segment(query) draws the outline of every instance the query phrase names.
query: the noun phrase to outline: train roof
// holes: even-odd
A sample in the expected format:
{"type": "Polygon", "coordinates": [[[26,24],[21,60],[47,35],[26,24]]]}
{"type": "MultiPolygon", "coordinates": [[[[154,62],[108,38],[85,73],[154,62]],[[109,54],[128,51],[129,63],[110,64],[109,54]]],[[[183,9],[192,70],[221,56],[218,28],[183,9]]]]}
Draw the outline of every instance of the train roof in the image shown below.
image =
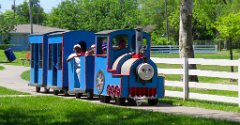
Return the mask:
{"type": "Polygon", "coordinates": [[[106,30],[98,32],[95,34],[100,34],[104,35],[105,34],[109,34],[113,32],[117,31],[119,30],[106,30]]]}
{"type": "MultiPolygon", "coordinates": [[[[135,31],[135,29],[118,29],[114,30],[106,30],[95,33],[97,35],[106,35],[110,34],[114,32],[123,31],[135,31]]],[[[146,33],[145,31],[144,33],[146,33]]]]}

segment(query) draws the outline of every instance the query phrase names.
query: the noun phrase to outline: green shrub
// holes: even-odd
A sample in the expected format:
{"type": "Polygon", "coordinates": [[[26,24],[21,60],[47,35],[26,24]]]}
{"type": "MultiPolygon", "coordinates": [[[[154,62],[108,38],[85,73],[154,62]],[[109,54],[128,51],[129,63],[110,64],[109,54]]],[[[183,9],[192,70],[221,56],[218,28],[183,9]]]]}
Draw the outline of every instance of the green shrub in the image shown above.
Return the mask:
{"type": "Polygon", "coordinates": [[[4,50],[12,46],[12,44],[0,44],[0,50],[4,50]]]}

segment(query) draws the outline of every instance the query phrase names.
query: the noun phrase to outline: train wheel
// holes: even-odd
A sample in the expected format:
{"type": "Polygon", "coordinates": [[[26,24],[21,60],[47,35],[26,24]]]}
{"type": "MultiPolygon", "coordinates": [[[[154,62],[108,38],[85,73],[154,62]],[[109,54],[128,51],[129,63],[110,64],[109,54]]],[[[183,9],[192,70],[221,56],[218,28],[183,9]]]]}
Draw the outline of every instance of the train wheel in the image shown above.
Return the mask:
{"type": "Polygon", "coordinates": [[[83,93],[75,93],[75,97],[77,98],[81,98],[82,94],[83,93]]]}
{"type": "Polygon", "coordinates": [[[44,93],[49,93],[50,89],[49,89],[46,87],[44,87],[44,93]]]}
{"type": "Polygon", "coordinates": [[[127,99],[127,100],[130,105],[136,105],[136,101],[134,99],[130,98],[127,99]]]}
{"type": "Polygon", "coordinates": [[[157,105],[158,103],[158,99],[148,99],[148,104],[151,106],[157,105]]]}
{"type": "Polygon", "coordinates": [[[53,91],[54,93],[52,94],[57,95],[59,94],[59,90],[55,90],[53,91]]]}
{"type": "Polygon", "coordinates": [[[64,96],[68,96],[69,94],[68,95],[68,91],[69,90],[65,89],[63,91],[64,96]]]}
{"type": "Polygon", "coordinates": [[[87,99],[93,99],[93,93],[92,92],[88,92],[86,93],[87,99]]]}
{"type": "Polygon", "coordinates": [[[36,87],[36,92],[40,92],[41,88],[42,87],[36,87]]]}
{"type": "Polygon", "coordinates": [[[125,98],[115,97],[115,103],[118,105],[124,105],[125,103],[125,98]]]}
{"type": "Polygon", "coordinates": [[[111,97],[109,96],[105,96],[101,95],[99,96],[100,102],[106,103],[110,103],[111,97]]]}
{"type": "Polygon", "coordinates": [[[111,97],[109,96],[104,96],[104,103],[110,103],[111,99],[111,97]]]}
{"type": "Polygon", "coordinates": [[[104,96],[100,95],[99,94],[99,98],[100,102],[104,102],[104,96]]]}

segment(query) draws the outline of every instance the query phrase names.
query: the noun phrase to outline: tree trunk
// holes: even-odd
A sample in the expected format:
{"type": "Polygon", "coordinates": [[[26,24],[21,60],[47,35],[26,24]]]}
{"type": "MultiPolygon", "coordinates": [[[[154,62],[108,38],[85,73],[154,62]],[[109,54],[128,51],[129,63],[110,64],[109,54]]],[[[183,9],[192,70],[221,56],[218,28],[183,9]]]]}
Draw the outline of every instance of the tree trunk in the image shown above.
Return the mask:
{"type": "MultiPolygon", "coordinates": [[[[192,31],[192,14],[193,4],[193,0],[181,0],[180,11],[180,20],[179,37],[179,42],[180,56],[181,58],[185,57],[190,58],[194,58],[193,44],[192,31]]],[[[198,82],[198,77],[196,76],[189,76],[189,80],[198,82]]],[[[196,69],[196,65],[189,65],[189,69],[196,69]]]]}
{"type": "MultiPolygon", "coordinates": [[[[230,52],[229,50],[230,54],[229,52],[230,56],[230,60],[233,60],[233,56],[232,47],[232,41],[233,40],[229,39],[229,48],[230,52]]],[[[232,65],[230,69],[231,69],[231,72],[234,72],[234,67],[232,65]]]]}

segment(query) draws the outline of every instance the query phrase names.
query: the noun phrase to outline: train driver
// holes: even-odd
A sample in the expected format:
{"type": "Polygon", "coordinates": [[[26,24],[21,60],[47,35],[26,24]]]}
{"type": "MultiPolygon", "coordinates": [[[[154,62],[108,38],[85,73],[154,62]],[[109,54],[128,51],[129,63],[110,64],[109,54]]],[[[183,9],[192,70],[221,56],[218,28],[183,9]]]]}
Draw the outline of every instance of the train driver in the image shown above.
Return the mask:
{"type": "Polygon", "coordinates": [[[118,46],[120,50],[126,48],[126,44],[125,40],[120,40],[118,44],[120,44],[118,46]]]}
{"type": "Polygon", "coordinates": [[[73,48],[74,52],[75,53],[70,54],[66,61],[68,62],[74,58],[75,60],[76,68],[76,72],[79,80],[80,82],[80,56],[82,55],[81,52],[81,46],[78,44],[76,44],[76,46],[75,44],[73,48]]]}

